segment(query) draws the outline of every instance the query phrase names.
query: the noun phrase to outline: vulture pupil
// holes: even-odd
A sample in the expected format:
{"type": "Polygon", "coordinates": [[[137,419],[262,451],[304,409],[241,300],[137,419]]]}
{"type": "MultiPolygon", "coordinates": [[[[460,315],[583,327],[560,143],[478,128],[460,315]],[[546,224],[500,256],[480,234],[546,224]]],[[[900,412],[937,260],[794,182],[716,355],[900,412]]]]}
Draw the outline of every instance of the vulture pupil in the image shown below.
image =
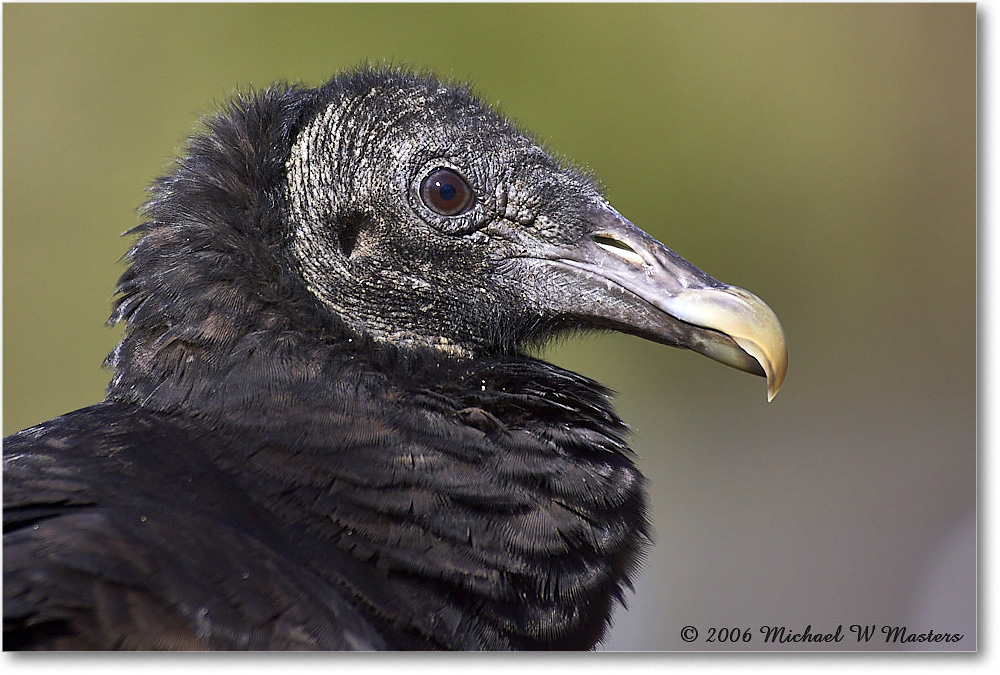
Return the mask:
{"type": "Polygon", "coordinates": [[[473,193],[471,188],[465,180],[456,172],[447,168],[438,168],[431,172],[424,180],[421,187],[421,197],[427,207],[438,214],[445,216],[454,216],[466,212],[473,202],[473,193]]]}

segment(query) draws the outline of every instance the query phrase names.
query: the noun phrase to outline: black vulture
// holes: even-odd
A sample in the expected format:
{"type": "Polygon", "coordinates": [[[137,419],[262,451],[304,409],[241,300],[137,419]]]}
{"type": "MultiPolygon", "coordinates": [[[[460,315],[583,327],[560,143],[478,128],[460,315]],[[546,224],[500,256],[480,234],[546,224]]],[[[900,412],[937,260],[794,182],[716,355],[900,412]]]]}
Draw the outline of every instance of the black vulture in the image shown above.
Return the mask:
{"type": "Polygon", "coordinates": [[[694,351],[766,378],[769,399],[779,390],[788,364],[784,335],[775,314],[754,295],[711,278],[636,227],[610,206],[588,175],[573,169],[463,87],[397,69],[365,68],[336,76],[318,89],[284,84],[237,96],[204,124],[168,174],[154,183],[117,289],[111,323],[124,322],[126,332],[106,361],[113,373],[105,400],[4,439],[4,645],[5,649],[586,649],[599,643],[649,541],[644,482],[626,443],[626,428],[600,384],[529,355],[553,335],[585,329],[618,330],[694,351]]]}

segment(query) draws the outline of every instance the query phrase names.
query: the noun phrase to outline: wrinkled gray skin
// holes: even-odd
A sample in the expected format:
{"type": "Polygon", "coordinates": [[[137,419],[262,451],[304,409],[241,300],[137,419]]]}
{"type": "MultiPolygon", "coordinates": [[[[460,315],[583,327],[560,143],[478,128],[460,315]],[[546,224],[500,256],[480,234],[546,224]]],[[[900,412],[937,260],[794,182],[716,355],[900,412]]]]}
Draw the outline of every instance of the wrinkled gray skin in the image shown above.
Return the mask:
{"type": "Polygon", "coordinates": [[[593,187],[575,173],[558,166],[540,148],[497,116],[489,115],[445,89],[430,91],[412,88],[403,95],[388,97],[386,90],[370,90],[353,106],[335,100],[299,135],[288,164],[288,195],[295,251],[310,289],[356,329],[385,341],[429,343],[444,350],[472,355],[504,342],[507,349],[515,348],[501,332],[524,337],[556,318],[547,309],[563,288],[541,283],[545,269],[527,255],[549,241],[583,236],[588,228],[577,206],[582,203],[605,204],[593,187]],[[422,179],[437,167],[451,167],[464,177],[475,192],[475,204],[468,213],[455,217],[440,216],[426,206],[418,193],[422,179]],[[354,114],[364,106],[367,111],[375,104],[387,114],[354,114]],[[326,242],[332,233],[342,244],[331,248],[326,242]],[[379,295],[387,304],[372,306],[371,295],[379,295]],[[485,282],[471,287],[470,279],[485,282]]]}

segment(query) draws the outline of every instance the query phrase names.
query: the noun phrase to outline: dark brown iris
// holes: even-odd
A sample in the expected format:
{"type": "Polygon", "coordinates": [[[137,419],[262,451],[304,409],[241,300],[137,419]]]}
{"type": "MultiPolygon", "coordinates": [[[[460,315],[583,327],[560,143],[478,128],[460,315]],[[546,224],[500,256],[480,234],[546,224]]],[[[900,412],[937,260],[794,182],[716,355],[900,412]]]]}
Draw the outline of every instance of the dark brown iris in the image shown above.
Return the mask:
{"type": "Polygon", "coordinates": [[[461,215],[473,204],[473,191],[466,181],[454,170],[447,168],[439,168],[434,170],[426,177],[421,185],[421,197],[427,207],[441,215],[448,216],[461,215]]]}

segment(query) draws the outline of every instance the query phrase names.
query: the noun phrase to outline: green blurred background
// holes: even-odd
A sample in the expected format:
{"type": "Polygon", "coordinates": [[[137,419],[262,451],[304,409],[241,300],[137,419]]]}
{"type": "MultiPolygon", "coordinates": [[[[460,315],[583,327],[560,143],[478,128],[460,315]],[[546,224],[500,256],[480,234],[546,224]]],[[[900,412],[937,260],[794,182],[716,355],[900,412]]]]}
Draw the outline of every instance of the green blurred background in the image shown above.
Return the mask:
{"type": "MultiPolygon", "coordinates": [[[[197,120],[238,88],[284,79],[319,84],[335,72],[364,62],[405,64],[474,83],[479,92],[560,152],[597,173],[617,210],[711,274],[761,295],[782,318],[790,344],[790,375],[778,399],[766,405],[763,381],[694,355],[619,335],[592,336],[554,345],[545,357],[615,387],[651,492],[655,540],[626,611],[619,611],[606,649],[710,649],[728,646],[680,641],[680,628],[780,626],[824,632],[856,622],[966,633],[958,648],[975,648],[976,314],[976,8],[967,5],[179,5],[44,5],[3,6],[3,429],[6,434],[101,399],[109,376],[100,364],[119,334],[103,326],[116,277],[147,184],[166,168],[197,120]]],[[[759,634],[732,648],[764,648],[759,634]]],[[[858,649],[851,637],[824,649],[858,649]]]]}

